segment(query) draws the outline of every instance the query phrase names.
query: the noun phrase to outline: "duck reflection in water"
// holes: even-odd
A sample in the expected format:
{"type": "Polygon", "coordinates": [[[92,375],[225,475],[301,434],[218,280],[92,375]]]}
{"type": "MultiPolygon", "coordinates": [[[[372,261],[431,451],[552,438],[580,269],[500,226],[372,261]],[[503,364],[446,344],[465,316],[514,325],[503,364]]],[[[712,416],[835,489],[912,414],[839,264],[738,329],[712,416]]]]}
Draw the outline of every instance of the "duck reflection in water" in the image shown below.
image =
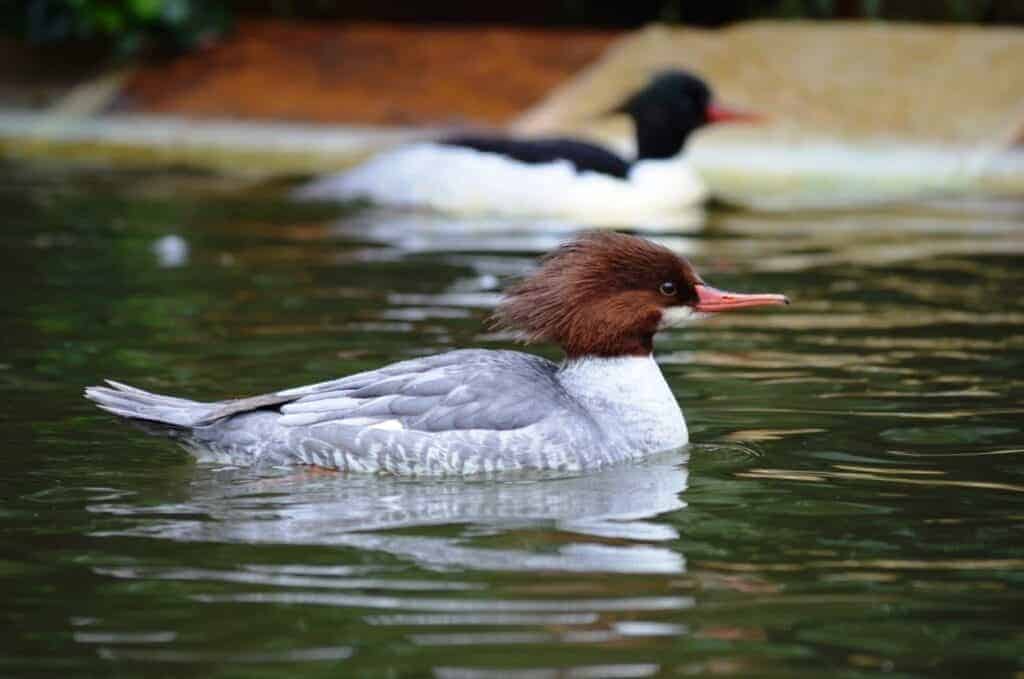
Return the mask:
{"type": "Polygon", "coordinates": [[[593,473],[572,476],[544,473],[489,479],[404,480],[392,477],[285,471],[279,476],[261,476],[253,470],[196,467],[185,502],[152,507],[123,503],[93,504],[92,511],[135,517],[135,524],[115,534],[150,537],[174,541],[341,546],[386,553],[428,569],[460,568],[477,570],[648,573],[680,573],[686,569],[683,555],[665,544],[680,537],[675,529],[658,517],[686,506],[680,495],[687,487],[687,452],[675,451],[593,473]],[[474,539],[528,528],[561,532],[558,551],[534,551],[527,546],[492,548],[474,545],[474,539]],[[457,537],[428,534],[410,535],[408,530],[443,525],[463,527],[457,537]]]}

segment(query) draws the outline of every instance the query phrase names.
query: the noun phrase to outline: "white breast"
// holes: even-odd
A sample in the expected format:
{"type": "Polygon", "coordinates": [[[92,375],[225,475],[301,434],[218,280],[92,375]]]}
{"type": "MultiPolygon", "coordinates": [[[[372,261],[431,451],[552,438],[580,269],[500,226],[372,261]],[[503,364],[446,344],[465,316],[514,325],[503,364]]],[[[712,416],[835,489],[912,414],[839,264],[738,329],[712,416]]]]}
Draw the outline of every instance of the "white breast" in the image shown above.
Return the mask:
{"type": "Polygon", "coordinates": [[[647,160],[636,163],[626,180],[594,172],[578,173],[568,161],[528,165],[500,155],[460,147],[423,143],[403,147],[383,153],[348,172],[323,177],[300,189],[299,196],[304,198],[346,200],[365,199],[380,205],[427,208],[454,213],[552,216],[578,218],[594,223],[617,223],[672,213],[702,203],[707,197],[706,187],[682,155],[666,160],[647,160]]]}
{"type": "Polygon", "coordinates": [[[676,400],[652,356],[641,357],[585,358],[567,361],[558,373],[559,382],[590,412],[610,441],[620,441],[629,446],[633,454],[647,454],[679,447],[688,443],[688,432],[683,415],[676,400]]]}

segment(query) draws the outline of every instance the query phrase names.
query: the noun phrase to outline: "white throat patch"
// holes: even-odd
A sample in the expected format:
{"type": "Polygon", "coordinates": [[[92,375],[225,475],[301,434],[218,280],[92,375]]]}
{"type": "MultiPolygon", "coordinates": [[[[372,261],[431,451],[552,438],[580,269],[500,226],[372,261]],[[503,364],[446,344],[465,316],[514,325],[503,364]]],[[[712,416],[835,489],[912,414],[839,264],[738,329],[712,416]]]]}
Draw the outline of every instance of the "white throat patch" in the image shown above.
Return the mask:
{"type": "Polygon", "coordinates": [[[658,326],[659,330],[670,328],[683,326],[694,321],[705,319],[713,315],[706,312],[701,312],[695,311],[692,307],[685,305],[677,306],[667,307],[663,310],[661,320],[658,326]]]}

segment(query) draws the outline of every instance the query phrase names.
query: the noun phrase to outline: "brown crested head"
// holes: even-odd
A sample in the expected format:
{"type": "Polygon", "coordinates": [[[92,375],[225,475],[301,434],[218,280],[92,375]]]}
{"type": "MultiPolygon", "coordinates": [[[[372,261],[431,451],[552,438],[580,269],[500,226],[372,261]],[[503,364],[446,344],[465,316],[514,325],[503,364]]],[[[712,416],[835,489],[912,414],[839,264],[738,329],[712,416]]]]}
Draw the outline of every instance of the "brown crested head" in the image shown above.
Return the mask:
{"type": "Polygon", "coordinates": [[[784,295],[767,293],[749,294],[722,291],[707,285],[686,260],[665,247],[639,237],[609,232],[587,233],[561,246],[545,257],[538,271],[509,289],[493,317],[498,327],[517,331],[521,339],[528,342],[550,341],[559,344],[569,357],[647,355],[653,351],[653,336],[660,329],[714,313],[759,306],[789,304],[784,295]]]}
{"type": "Polygon", "coordinates": [[[527,342],[549,341],[559,344],[570,358],[588,355],[601,356],[646,355],[653,350],[653,335],[663,324],[666,308],[697,304],[697,286],[703,282],[689,262],[665,247],[640,237],[608,232],[586,234],[561,246],[545,257],[539,270],[509,289],[494,315],[497,326],[515,331],[527,342]]]}

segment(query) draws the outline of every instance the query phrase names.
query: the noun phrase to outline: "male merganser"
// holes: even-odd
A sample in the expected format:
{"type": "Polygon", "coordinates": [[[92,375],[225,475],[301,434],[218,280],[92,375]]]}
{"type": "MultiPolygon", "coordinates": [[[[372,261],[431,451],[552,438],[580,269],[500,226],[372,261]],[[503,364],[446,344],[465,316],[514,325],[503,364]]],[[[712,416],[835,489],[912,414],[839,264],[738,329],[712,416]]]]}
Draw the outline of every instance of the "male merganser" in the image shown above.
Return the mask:
{"type": "Polygon", "coordinates": [[[688,138],[696,129],[714,122],[750,120],[756,117],[714,104],[709,87],[699,78],[684,71],[666,71],[610,112],[627,114],[634,122],[637,158],[631,162],[601,146],[569,138],[518,139],[504,136],[469,135],[404,146],[380,154],[349,171],[324,177],[300,189],[298,196],[311,199],[366,200],[379,205],[428,208],[446,212],[565,217],[612,222],[660,215],[701,204],[708,196],[707,188],[681,153],[688,138]]]}
{"type": "Polygon", "coordinates": [[[469,349],[409,360],[330,381],[247,398],[205,403],[150,393],[115,382],[87,388],[84,395],[106,410],[123,417],[156,423],[202,458],[238,465],[310,465],[346,471],[433,475],[522,470],[583,470],[687,445],[688,432],[681,410],[653,358],[653,336],[658,330],[723,310],[789,303],[783,295],[728,293],[707,285],[687,261],[663,246],[635,236],[603,233],[585,235],[552,251],[538,271],[510,289],[495,312],[496,326],[515,330],[525,342],[556,342],[566,354],[561,366],[535,355],[512,351],[469,349]]]}

